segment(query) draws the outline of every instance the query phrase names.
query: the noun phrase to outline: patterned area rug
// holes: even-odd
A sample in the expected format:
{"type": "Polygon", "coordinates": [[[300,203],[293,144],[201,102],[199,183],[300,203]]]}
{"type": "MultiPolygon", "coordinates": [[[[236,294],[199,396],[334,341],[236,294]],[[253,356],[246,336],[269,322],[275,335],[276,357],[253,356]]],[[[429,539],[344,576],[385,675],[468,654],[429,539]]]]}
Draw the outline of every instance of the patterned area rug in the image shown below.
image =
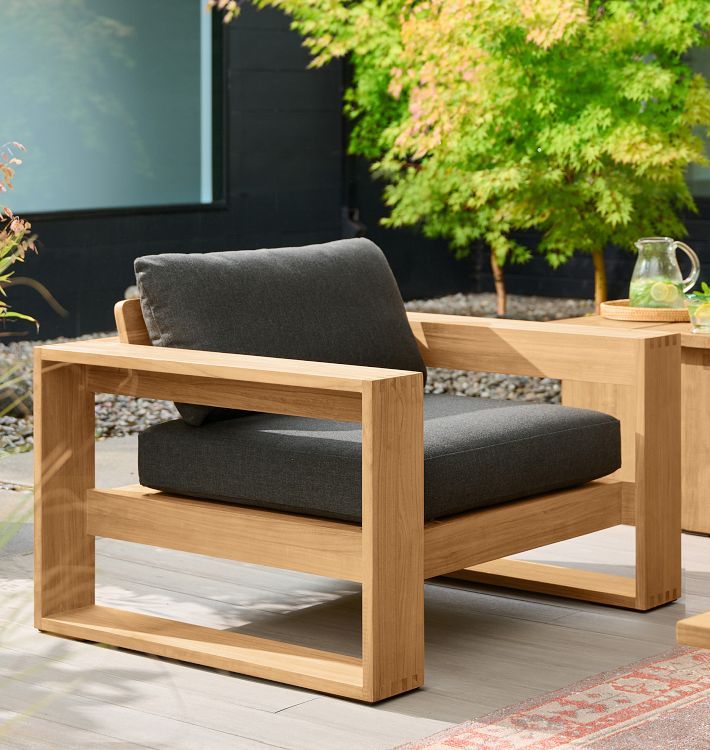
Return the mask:
{"type": "Polygon", "coordinates": [[[427,739],[403,746],[400,750],[557,750],[564,748],[593,748],[597,750],[710,750],[710,650],[680,648],[609,673],[598,675],[565,689],[539,697],[449,729],[427,739]]]}

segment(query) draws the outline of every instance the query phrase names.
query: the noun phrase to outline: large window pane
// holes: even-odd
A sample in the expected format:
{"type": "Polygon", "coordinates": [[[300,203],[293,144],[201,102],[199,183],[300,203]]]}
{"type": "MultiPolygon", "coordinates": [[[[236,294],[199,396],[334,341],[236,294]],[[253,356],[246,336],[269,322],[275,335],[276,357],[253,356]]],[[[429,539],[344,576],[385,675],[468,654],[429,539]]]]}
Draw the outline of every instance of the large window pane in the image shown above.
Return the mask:
{"type": "Polygon", "coordinates": [[[212,81],[211,18],[200,0],[1,0],[3,105],[0,111],[0,143],[16,139],[29,148],[10,201],[14,211],[26,213],[105,208],[204,203],[212,203],[212,81]]]}

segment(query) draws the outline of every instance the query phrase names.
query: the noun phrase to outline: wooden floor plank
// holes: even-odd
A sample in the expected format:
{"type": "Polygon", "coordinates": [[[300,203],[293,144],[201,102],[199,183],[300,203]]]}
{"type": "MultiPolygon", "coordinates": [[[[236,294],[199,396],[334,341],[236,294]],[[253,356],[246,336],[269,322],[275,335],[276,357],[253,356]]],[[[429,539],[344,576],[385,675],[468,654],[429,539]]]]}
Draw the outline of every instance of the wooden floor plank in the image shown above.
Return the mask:
{"type": "Polygon", "coordinates": [[[140,691],[144,685],[169,690],[173,696],[177,693],[189,701],[213,700],[216,696],[232,705],[274,713],[315,698],[316,694],[270,682],[247,678],[226,679],[223,671],[200,667],[186,668],[185,663],[118,649],[98,647],[93,643],[64,638],[47,637],[29,625],[0,619],[0,653],[9,657],[17,654],[26,659],[38,658],[70,665],[84,671],[103,674],[109,682],[124,679],[128,673],[134,675],[133,689],[140,691]]]}
{"type": "MultiPolygon", "coordinates": [[[[121,742],[146,746],[158,750],[194,750],[198,748],[223,748],[234,747],[239,740],[240,750],[263,750],[280,746],[261,742],[240,735],[235,731],[227,733],[216,731],[185,721],[149,714],[110,702],[103,693],[87,698],[75,689],[81,684],[81,677],[57,690],[51,690],[40,685],[21,681],[2,673],[2,690],[0,694],[0,709],[26,714],[79,730],[93,732],[121,742]]],[[[130,680],[127,674],[121,689],[130,691],[130,680]]]]}
{"type": "MultiPolygon", "coordinates": [[[[284,713],[270,714],[236,705],[219,695],[178,694],[169,683],[161,684],[146,680],[131,680],[125,673],[119,683],[116,672],[96,669],[87,672],[68,662],[61,662],[17,653],[0,664],[0,680],[14,686],[14,680],[22,684],[60,693],[67,684],[72,684],[72,694],[90,700],[99,696],[108,704],[129,709],[141,715],[140,721],[148,726],[153,716],[159,719],[171,719],[233,736],[229,747],[241,747],[242,739],[262,743],[266,746],[294,748],[298,750],[349,750],[353,741],[353,726],[346,729],[325,725],[314,739],[312,725],[308,719],[284,713]]],[[[358,733],[358,739],[371,746],[376,746],[380,739],[378,730],[373,731],[364,723],[358,733]]]]}
{"type": "Polygon", "coordinates": [[[107,750],[152,750],[153,746],[123,741],[104,735],[38,717],[0,709],[0,749],[5,750],[68,750],[95,750],[99,748],[107,750]]]}

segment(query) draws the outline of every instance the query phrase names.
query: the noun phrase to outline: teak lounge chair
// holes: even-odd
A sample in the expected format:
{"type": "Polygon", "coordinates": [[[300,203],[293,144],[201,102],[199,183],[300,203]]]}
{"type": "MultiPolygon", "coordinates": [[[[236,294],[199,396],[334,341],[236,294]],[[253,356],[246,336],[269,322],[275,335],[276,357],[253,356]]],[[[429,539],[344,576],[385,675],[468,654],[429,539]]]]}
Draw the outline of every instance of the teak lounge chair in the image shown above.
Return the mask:
{"type": "Polygon", "coordinates": [[[118,646],[372,702],[422,686],[424,679],[423,586],[426,578],[447,575],[639,610],[654,608],[680,596],[679,336],[639,330],[610,331],[559,324],[406,313],[385,258],[374,244],[361,239],[297,248],[191,255],[167,254],[138,259],[135,266],[142,300],[120,302],[115,309],[119,338],[41,346],[36,349],[36,628],[46,632],[118,646]],[[101,536],[362,582],[362,654],[360,658],[95,605],[94,537],[101,536]],[[622,463],[617,420],[586,409],[422,394],[424,365],[540,376],[623,386],[628,398],[621,418],[635,420],[634,465],[622,463]],[[94,394],[103,392],[175,400],[183,418],[154,427],[140,436],[140,486],[94,488],[94,394]],[[629,578],[500,558],[623,523],[636,526],[636,577],[629,578]]]}

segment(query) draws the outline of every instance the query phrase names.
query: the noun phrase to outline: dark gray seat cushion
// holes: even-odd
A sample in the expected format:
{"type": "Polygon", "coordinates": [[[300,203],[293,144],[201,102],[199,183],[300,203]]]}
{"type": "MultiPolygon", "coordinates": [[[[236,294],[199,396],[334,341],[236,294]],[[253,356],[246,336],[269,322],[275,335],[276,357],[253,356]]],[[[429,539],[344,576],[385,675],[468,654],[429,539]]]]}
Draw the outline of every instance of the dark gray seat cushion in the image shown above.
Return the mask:
{"type": "MultiPolygon", "coordinates": [[[[149,428],[139,436],[139,476],[142,485],[172,493],[357,522],[361,520],[361,429],[357,424],[284,416],[257,414],[208,423],[196,428],[178,419],[149,428]]],[[[425,520],[429,520],[580,484],[610,474],[620,466],[620,437],[618,420],[594,411],[557,406],[429,394],[425,399],[425,520]]]]}
{"type": "MultiPolygon", "coordinates": [[[[372,366],[422,372],[426,379],[426,370],[408,322],[398,287],[381,249],[367,239],[353,239],[300,247],[193,254],[164,254],[137,258],[135,268],[144,319],[154,345],[315,361],[372,366]]],[[[200,424],[215,410],[205,406],[177,405],[183,418],[193,424],[200,424]]]]}

